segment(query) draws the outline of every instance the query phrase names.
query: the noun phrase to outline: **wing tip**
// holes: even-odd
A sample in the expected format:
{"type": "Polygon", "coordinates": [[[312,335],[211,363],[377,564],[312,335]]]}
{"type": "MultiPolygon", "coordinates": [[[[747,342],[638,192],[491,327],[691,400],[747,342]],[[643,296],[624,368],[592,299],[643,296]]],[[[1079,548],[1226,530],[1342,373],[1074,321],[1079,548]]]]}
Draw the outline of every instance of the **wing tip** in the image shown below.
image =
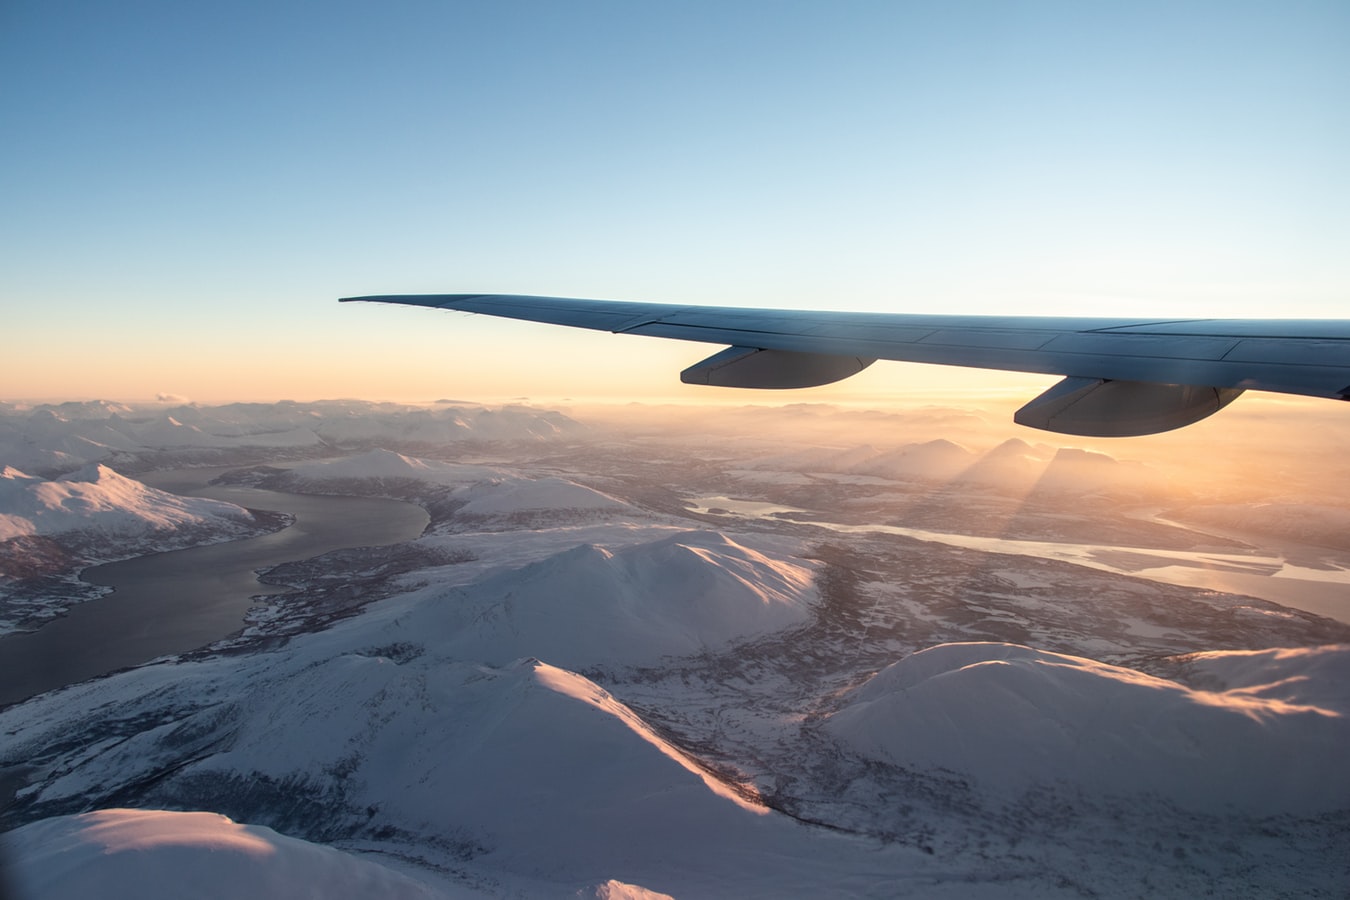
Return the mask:
{"type": "Polygon", "coordinates": [[[432,307],[438,307],[454,297],[447,295],[364,295],[362,296],[343,297],[338,299],[339,303],[356,302],[374,302],[409,305],[432,307]]]}

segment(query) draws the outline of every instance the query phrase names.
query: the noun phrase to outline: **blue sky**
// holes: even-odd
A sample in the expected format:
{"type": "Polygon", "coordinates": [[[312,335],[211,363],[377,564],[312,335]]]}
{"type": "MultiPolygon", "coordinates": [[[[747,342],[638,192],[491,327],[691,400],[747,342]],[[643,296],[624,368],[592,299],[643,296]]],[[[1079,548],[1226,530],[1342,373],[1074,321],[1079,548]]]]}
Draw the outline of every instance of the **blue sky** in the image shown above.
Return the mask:
{"type": "Polygon", "coordinates": [[[202,4],[8,1],[0,13],[0,292],[9,340],[0,371],[0,398],[177,393],[203,400],[358,395],[393,397],[594,391],[616,379],[666,384],[703,349],[386,307],[337,307],[335,297],[360,293],[488,291],[765,306],[1045,314],[1345,317],[1350,293],[1350,5],[1343,2],[1081,2],[809,3],[475,2],[202,4]],[[552,372],[548,391],[531,390],[541,364],[552,372]]]}

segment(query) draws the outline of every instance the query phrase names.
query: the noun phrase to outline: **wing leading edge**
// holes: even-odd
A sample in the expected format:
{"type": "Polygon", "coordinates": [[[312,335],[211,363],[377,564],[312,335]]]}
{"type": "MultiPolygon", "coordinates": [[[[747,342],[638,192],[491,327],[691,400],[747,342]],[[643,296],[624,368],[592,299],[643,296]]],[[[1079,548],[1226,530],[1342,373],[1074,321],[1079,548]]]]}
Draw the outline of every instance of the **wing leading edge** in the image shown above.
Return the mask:
{"type": "Polygon", "coordinates": [[[726,345],[725,349],[680,373],[684,382],[736,387],[795,388],[829,383],[850,376],[879,359],[1063,375],[1065,379],[1023,407],[1014,417],[1019,423],[1056,432],[1095,436],[1146,435],[1181,427],[1214,413],[1247,389],[1350,400],[1350,320],[1260,320],[1238,319],[1154,320],[1060,317],[954,316],[753,309],[509,295],[448,294],[350,297],[343,300],[393,303],[470,312],[587,329],[726,345]]]}

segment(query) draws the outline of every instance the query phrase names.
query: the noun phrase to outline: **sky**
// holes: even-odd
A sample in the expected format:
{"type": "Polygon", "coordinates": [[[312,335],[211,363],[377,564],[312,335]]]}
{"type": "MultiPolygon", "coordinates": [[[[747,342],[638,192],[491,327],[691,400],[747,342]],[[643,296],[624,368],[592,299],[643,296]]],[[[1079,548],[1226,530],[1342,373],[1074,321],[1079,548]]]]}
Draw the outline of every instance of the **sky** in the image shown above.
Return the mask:
{"type": "MultiPolygon", "coordinates": [[[[374,293],[501,292],[703,304],[921,312],[1229,317],[1346,317],[1350,296],[1350,3],[1330,2],[725,2],[285,2],[213,4],[8,0],[0,6],[0,302],[4,316],[0,399],[145,399],[165,394],[203,402],[350,397],[397,399],[591,396],[705,398],[712,389],[680,386],[677,372],[714,348],[381,305],[336,304],[337,297],[374,293]]],[[[1021,387],[1017,377],[881,363],[849,382],[783,399],[939,385],[1021,387]]]]}

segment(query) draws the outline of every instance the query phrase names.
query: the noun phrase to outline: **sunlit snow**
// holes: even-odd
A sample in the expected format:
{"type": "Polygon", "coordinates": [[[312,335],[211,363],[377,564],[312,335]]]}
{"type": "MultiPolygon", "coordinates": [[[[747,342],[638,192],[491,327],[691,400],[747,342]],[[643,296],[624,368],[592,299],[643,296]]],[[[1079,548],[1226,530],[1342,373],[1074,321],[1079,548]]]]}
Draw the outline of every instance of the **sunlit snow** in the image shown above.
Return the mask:
{"type": "Polygon", "coordinates": [[[280,834],[267,827],[239,824],[215,813],[111,809],[44,820],[6,834],[12,884],[21,900],[177,900],[184,897],[226,900],[241,898],[313,897],[328,900],[366,900],[373,897],[411,900],[444,896],[424,883],[372,861],[280,834]]]}
{"type": "Polygon", "coordinates": [[[1338,809],[1350,802],[1350,770],[1314,765],[1350,745],[1350,718],[1342,713],[1350,699],[1350,646],[1283,652],[1278,675],[1270,671],[1271,658],[1255,661],[1250,654],[1207,654],[1197,662],[1205,673],[1226,672],[1268,682],[1222,690],[1198,690],[1126,668],[1010,644],[970,643],[934,646],[887,667],[851,694],[846,705],[830,719],[829,730],[844,744],[868,756],[901,765],[950,770],[975,777],[990,789],[1017,792],[1039,785],[1060,785],[1093,794],[1147,793],[1165,796],[1180,805],[1211,811],[1237,808],[1308,813],[1338,809]],[[1300,699],[1296,685],[1310,696],[1300,699]],[[1315,696],[1323,705],[1305,702],[1315,696]]]}
{"type": "Polygon", "coordinates": [[[102,465],[92,464],[53,481],[27,475],[12,467],[5,467],[0,473],[0,540],[31,534],[49,535],[72,531],[132,534],[171,530],[188,526],[207,526],[211,524],[251,522],[253,517],[239,506],[221,501],[198,498],[188,498],[149,488],[102,465]]]}

